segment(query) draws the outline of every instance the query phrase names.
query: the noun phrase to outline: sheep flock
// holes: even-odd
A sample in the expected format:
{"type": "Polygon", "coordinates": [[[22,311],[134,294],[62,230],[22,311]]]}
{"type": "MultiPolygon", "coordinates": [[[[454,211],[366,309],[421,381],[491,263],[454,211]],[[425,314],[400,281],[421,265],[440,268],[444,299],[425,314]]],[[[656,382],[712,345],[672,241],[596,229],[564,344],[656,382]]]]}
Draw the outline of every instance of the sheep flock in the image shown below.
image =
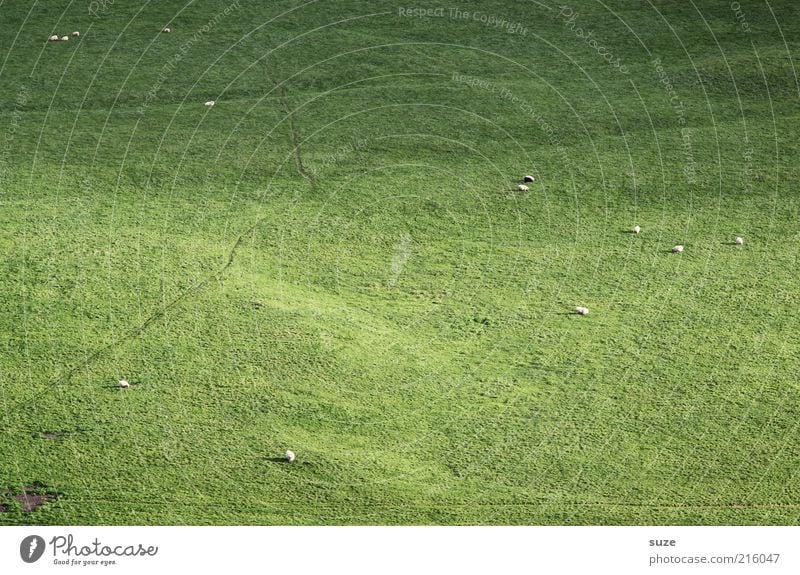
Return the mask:
{"type": "MultiPolygon", "coordinates": [[[[537,181],[535,177],[531,175],[523,175],[522,182],[517,185],[517,190],[521,192],[528,192],[530,188],[527,184],[537,181]]],[[[585,316],[589,314],[589,309],[584,306],[578,306],[574,308],[574,313],[578,315],[585,316]]],[[[671,252],[675,254],[680,254],[684,252],[685,246],[682,244],[677,244],[671,248],[671,252]]],[[[638,224],[629,229],[630,233],[639,235],[642,231],[642,227],[638,224]]],[[[733,243],[737,246],[744,246],[744,238],[740,236],[736,236],[733,243]]]]}

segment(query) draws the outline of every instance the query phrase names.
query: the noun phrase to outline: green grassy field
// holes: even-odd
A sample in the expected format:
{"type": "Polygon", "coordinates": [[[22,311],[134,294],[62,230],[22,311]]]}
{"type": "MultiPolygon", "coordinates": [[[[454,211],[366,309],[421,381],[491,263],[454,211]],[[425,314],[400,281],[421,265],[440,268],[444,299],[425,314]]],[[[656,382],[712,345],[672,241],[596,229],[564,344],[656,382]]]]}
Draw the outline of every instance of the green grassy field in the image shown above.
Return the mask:
{"type": "Polygon", "coordinates": [[[405,4],[384,0],[92,2],[1,0],[0,15],[0,524],[800,524],[800,241],[799,144],[800,90],[793,55],[800,46],[800,5],[792,1],[573,1],[569,4],[504,0],[405,4]],[[28,492],[55,496],[28,512],[28,492]],[[525,194],[515,188],[527,172],[538,177],[525,194]],[[287,448],[298,452],[294,464],[281,460],[287,448]],[[46,39],[80,30],[66,43],[46,39]]]}

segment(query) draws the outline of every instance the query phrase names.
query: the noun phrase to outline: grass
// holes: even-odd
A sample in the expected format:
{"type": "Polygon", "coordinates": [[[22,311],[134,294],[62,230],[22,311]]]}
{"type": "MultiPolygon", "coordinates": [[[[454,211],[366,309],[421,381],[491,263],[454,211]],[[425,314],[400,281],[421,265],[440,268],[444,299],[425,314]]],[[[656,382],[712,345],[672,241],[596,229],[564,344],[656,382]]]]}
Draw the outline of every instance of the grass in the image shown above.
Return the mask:
{"type": "MultiPolygon", "coordinates": [[[[744,24],[726,2],[570,3],[580,26],[625,65],[627,74],[610,65],[567,24],[556,5],[486,0],[479,11],[525,26],[515,35],[468,17],[406,17],[389,1],[96,3],[96,13],[68,2],[41,4],[4,0],[0,25],[0,411],[0,486],[1,524],[795,524],[800,521],[798,245],[798,83],[793,59],[800,17],[794,2],[740,2],[744,24]],[[27,513],[12,496],[36,481],[59,498],[27,513]],[[527,195],[512,191],[522,173],[539,176],[527,195]],[[67,42],[47,43],[49,34],[83,33],[67,42]],[[299,453],[292,465],[279,461],[288,447],[299,453]],[[591,308],[586,318],[569,313],[577,304],[591,308]],[[114,386],[122,376],[134,384],[125,391],[114,386]]],[[[471,2],[451,6],[474,14],[471,2]]]]}

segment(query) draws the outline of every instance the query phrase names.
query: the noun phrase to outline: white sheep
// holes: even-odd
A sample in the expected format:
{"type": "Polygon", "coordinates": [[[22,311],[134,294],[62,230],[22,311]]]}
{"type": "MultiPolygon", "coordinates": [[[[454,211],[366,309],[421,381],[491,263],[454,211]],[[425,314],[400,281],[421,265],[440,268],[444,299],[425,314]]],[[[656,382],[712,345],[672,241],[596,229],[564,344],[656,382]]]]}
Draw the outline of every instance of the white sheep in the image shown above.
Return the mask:
{"type": "Polygon", "coordinates": [[[526,175],[523,177],[523,181],[526,182],[534,182],[535,180],[534,176],[530,175],[526,175]]]}
{"type": "Polygon", "coordinates": [[[49,41],[57,41],[60,39],[58,35],[53,35],[49,37],[49,41]]]}
{"type": "Polygon", "coordinates": [[[61,37],[61,41],[67,41],[69,40],[69,36],[65,36],[67,35],[61,37]]]}
{"type": "Polygon", "coordinates": [[[523,184],[519,184],[517,187],[518,190],[522,192],[526,192],[529,191],[529,187],[523,184]]]}
{"type": "Polygon", "coordinates": [[[124,389],[130,387],[130,383],[126,380],[128,379],[122,378],[124,379],[120,379],[118,383],[119,387],[124,389]]]}
{"type": "Polygon", "coordinates": [[[735,244],[740,246],[744,244],[744,239],[741,237],[737,236],[735,239],[735,244]]]}
{"type": "Polygon", "coordinates": [[[71,35],[77,37],[80,36],[80,32],[78,31],[74,31],[71,35]]]}
{"type": "Polygon", "coordinates": [[[639,234],[641,230],[640,226],[638,225],[637,225],[632,228],[632,232],[635,234],[639,234]]]}
{"type": "Polygon", "coordinates": [[[575,313],[581,315],[588,315],[589,311],[589,309],[585,307],[579,306],[575,308],[575,313]]]}
{"type": "Polygon", "coordinates": [[[211,100],[213,101],[208,101],[203,104],[207,107],[212,107],[215,105],[215,101],[211,100]]]}
{"type": "Polygon", "coordinates": [[[684,250],[684,246],[682,245],[677,245],[672,248],[672,253],[682,253],[684,250]]]}
{"type": "Polygon", "coordinates": [[[287,450],[285,453],[285,456],[288,462],[294,462],[296,458],[296,454],[291,450],[287,450]]]}
{"type": "Polygon", "coordinates": [[[165,33],[170,33],[171,31],[172,30],[168,27],[166,27],[161,31],[165,33]]]}

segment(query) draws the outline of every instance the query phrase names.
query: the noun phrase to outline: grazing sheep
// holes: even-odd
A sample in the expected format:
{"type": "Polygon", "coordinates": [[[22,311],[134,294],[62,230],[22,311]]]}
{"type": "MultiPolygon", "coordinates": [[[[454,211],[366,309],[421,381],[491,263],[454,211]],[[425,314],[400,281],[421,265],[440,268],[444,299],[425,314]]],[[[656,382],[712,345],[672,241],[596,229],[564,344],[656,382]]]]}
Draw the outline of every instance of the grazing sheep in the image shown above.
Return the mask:
{"type": "Polygon", "coordinates": [[[204,105],[208,107],[213,107],[215,105],[215,101],[206,101],[204,105]]]}
{"type": "Polygon", "coordinates": [[[741,237],[737,236],[735,239],[735,244],[740,246],[744,244],[744,239],[741,237]]]}
{"type": "Polygon", "coordinates": [[[575,313],[581,315],[588,315],[589,311],[589,309],[585,307],[579,306],[575,308],[575,313]]]}
{"type": "Polygon", "coordinates": [[[535,180],[534,176],[530,175],[526,175],[523,177],[523,181],[526,182],[534,182],[535,180]]]}
{"type": "Polygon", "coordinates": [[[49,37],[49,41],[57,41],[60,39],[58,35],[53,35],[49,37]]]}
{"type": "Polygon", "coordinates": [[[120,379],[118,383],[119,387],[124,389],[130,387],[130,384],[126,379],[122,378],[124,379],[120,379]]]}
{"type": "Polygon", "coordinates": [[[172,30],[168,27],[166,27],[161,31],[165,33],[170,33],[171,31],[172,30]]]}
{"type": "Polygon", "coordinates": [[[296,454],[291,450],[287,450],[285,453],[286,458],[288,462],[294,462],[296,458],[296,454]]]}
{"type": "Polygon", "coordinates": [[[672,253],[682,253],[684,249],[684,246],[682,245],[677,245],[672,248],[672,253]]]}
{"type": "Polygon", "coordinates": [[[632,232],[635,234],[639,234],[641,230],[640,226],[638,225],[637,225],[632,228],[632,232]]]}
{"type": "Polygon", "coordinates": [[[69,40],[69,36],[64,35],[66,36],[61,37],[61,41],[67,41],[69,40]]]}
{"type": "Polygon", "coordinates": [[[74,31],[72,34],[72,36],[76,36],[74,37],[80,36],[80,32],[78,31],[74,31]]]}
{"type": "Polygon", "coordinates": [[[524,192],[525,192],[529,191],[529,187],[525,185],[521,184],[520,183],[517,187],[518,190],[524,192]]]}

